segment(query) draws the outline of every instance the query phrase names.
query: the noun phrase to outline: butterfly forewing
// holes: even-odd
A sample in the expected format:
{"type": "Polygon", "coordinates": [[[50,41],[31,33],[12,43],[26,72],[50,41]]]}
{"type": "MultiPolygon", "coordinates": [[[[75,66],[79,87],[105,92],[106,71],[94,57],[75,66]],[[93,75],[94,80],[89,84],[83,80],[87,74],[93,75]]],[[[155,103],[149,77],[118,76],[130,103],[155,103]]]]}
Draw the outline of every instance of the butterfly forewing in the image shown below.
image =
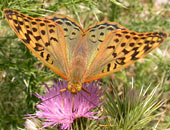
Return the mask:
{"type": "Polygon", "coordinates": [[[161,32],[160,32],[138,33],[133,31],[125,30],[122,30],[118,31],[114,31],[109,34],[101,45],[100,49],[99,49],[98,53],[89,69],[86,74],[86,78],[85,82],[90,81],[101,78],[107,75],[111,74],[120,70],[128,66],[133,63],[137,60],[145,56],[151,51],[155,48],[157,47],[167,39],[168,35],[167,33],[161,32]]]}
{"type": "Polygon", "coordinates": [[[66,62],[65,46],[64,33],[60,26],[53,22],[52,21],[41,18],[33,18],[25,15],[16,11],[8,9],[5,9],[4,13],[7,20],[9,24],[15,32],[16,34],[22,41],[31,51],[32,53],[44,63],[51,69],[62,77],[66,79],[67,79],[68,71],[67,60],[66,62]]]}

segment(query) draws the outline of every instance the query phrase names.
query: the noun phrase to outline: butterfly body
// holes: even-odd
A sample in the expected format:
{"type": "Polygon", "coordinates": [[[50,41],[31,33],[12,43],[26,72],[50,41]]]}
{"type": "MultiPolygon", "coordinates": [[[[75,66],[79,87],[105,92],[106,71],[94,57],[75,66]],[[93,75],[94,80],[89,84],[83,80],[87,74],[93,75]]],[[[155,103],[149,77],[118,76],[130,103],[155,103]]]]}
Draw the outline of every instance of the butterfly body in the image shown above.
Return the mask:
{"type": "Polygon", "coordinates": [[[114,22],[105,21],[99,22],[91,26],[85,30],[74,20],[66,16],[62,16],[58,15],[48,16],[44,18],[34,18],[23,14],[14,10],[9,9],[5,9],[4,12],[6,18],[9,24],[19,38],[30,50],[33,54],[47,66],[52,70],[62,77],[68,81],[68,87],[62,91],[68,90],[72,92],[72,94],[76,94],[80,91],[83,90],[82,85],[87,82],[95,80],[111,74],[129,66],[131,64],[135,62],[139,59],[145,56],[150,52],[157,47],[167,39],[169,33],[163,32],[156,32],[138,33],[134,31],[131,31],[120,25],[114,22]]]}

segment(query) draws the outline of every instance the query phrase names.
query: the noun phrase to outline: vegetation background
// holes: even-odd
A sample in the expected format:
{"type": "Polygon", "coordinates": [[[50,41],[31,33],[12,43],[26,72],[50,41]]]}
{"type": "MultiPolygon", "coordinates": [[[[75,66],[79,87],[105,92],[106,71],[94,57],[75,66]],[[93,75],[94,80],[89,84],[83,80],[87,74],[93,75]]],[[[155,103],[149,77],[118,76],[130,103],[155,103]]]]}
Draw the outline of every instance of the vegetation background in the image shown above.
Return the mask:
{"type": "MultiPolygon", "coordinates": [[[[35,106],[38,99],[32,94],[36,92],[40,94],[44,92],[44,88],[43,83],[46,83],[50,81],[52,77],[58,76],[52,72],[33,56],[27,48],[22,44],[9,26],[3,15],[3,9],[8,8],[15,9],[21,12],[34,17],[56,14],[61,14],[69,16],[77,20],[85,29],[90,25],[102,20],[108,20],[117,22],[129,29],[139,32],[162,31],[168,32],[170,35],[170,2],[167,0],[162,1],[160,0],[93,0],[0,0],[0,130],[8,130],[25,129],[24,124],[25,120],[23,118],[25,114],[34,113],[36,109],[35,106]]],[[[88,120],[83,121],[83,124],[87,123],[88,125],[81,126],[79,122],[75,125],[74,129],[100,129],[135,130],[139,129],[144,130],[170,130],[170,38],[168,38],[164,44],[155,50],[145,58],[140,60],[126,69],[116,73],[101,80],[107,88],[106,93],[103,98],[110,101],[105,103],[104,102],[102,116],[110,116],[107,119],[98,121],[88,120]],[[147,101],[150,103],[145,109],[134,103],[139,95],[140,89],[147,90],[143,98],[137,101],[143,103],[147,101]],[[124,111],[128,103],[134,107],[130,107],[130,112],[125,114],[124,111]],[[137,118],[137,116],[141,111],[141,116],[137,118]],[[152,100],[146,98],[150,96],[152,100]],[[156,90],[155,94],[152,90],[156,90]],[[146,109],[151,107],[154,109],[146,109]],[[128,102],[130,98],[130,103],[128,102]]]]}

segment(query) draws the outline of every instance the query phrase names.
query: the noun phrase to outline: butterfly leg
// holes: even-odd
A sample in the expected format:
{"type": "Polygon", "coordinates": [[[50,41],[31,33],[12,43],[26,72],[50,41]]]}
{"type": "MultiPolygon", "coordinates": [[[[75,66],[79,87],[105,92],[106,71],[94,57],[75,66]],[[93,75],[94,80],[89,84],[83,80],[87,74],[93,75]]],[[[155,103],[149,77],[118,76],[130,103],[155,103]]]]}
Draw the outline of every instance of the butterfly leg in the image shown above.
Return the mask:
{"type": "Polygon", "coordinates": [[[61,89],[60,92],[61,93],[67,90],[67,88],[63,88],[65,89],[61,89]]]}
{"type": "Polygon", "coordinates": [[[73,99],[72,106],[72,110],[74,113],[74,107],[75,99],[75,95],[73,95],[73,99]]]}
{"type": "Polygon", "coordinates": [[[63,103],[63,108],[64,106],[64,98],[62,92],[66,91],[68,89],[62,89],[61,88],[60,93],[62,97],[63,103]]]}
{"type": "Polygon", "coordinates": [[[91,96],[91,93],[86,90],[83,88],[81,89],[90,96],[91,96]]]}

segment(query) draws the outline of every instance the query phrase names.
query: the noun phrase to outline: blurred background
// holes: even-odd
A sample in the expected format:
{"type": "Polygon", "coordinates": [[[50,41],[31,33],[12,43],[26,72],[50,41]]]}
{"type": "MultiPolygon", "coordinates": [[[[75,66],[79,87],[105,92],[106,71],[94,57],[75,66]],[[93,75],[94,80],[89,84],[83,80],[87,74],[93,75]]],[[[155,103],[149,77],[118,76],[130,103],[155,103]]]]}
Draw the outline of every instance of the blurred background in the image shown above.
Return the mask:
{"type": "MultiPolygon", "coordinates": [[[[15,130],[20,129],[25,130],[24,124],[25,120],[23,119],[24,115],[35,112],[35,106],[38,99],[32,94],[36,92],[40,94],[44,93],[44,83],[50,83],[52,77],[56,79],[57,75],[35,58],[25,46],[21,42],[14,33],[4,18],[3,9],[6,8],[14,9],[33,17],[42,17],[46,15],[60,14],[69,16],[76,20],[85,28],[86,28],[90,25],[103,20],[107,20],[116,22],[129,29],[138,32],[143,32],[162,31],[170,33],[170,0],[89,0],[1,0],[0,3],[0,130],[15,130]]],[[[135,98],[135,91],[140,91],[143,86],[144,90],[148,89],[147,93],[151,92],[155,87],[159,85],[155,98],[158,95],[157,101],[164,101],[161,105],[153,114],[157,115],[144,125],[138,128],[133,129],[154,130],[170,130],[170,38],[168,38],[165,43],[164,43],[143,59],[140,60],[126,69],[104,78],[100,81],[105,85],[105,90],[107,94],[102,97],[107,98],[113,93],[113,89],[116,89],[116,93],[119,97],[122,93],[127,92],[125,95],[129,97],[135,98]],[[133,94],[131,91],[132,85],[135,90],[133,94]],[[124,91],[125,88],[130,90],[124,91]]],[[[91,129],[113,129],[113,122],[108,119],[107,121],[87,122],[98,126],[98,128],[94,127],[91,129]]],[[[108,113],[106,109],[108,104],[106,103],[103,108],[104,110],[103,115],[107,115],[108,113]]],[[[123,126],[121,130],[127,130],[123,126]]]]}

